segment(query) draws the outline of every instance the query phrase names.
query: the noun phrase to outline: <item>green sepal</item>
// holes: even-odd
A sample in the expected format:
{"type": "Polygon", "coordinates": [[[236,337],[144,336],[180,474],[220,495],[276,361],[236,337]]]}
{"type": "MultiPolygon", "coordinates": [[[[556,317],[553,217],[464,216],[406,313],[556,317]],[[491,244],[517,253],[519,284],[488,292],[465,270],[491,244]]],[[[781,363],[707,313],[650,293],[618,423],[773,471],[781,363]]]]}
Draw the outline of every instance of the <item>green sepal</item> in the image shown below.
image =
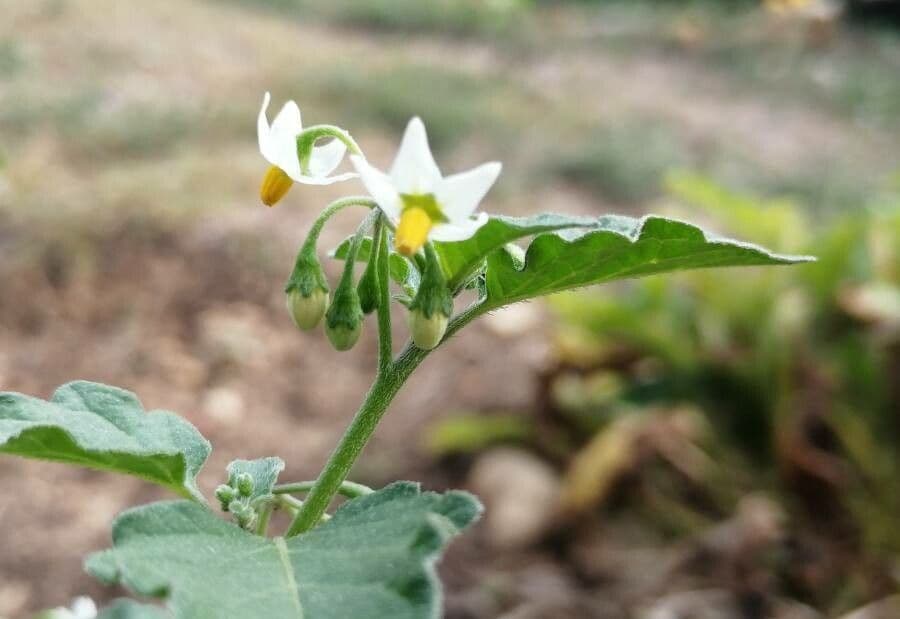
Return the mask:
{"type": "Polygon", "coordinates": [[[434,314],[439,313],[445,317],[449,317],[452,313],[453,307],[453,299],[437,255],[432,246],[428,245],[426,249],[426,256],[422,279],[417,292],[412,302],[409,306],[410,311],[419,311],[426,319],[430,319],[434,314]]]}
{"type": "Polygon", "coordinates": [[[369,261],[358,283],[357,288],[361,308],[364,314],[369,314],[378,308],[378,286],[376,266],[377,264],[377,252],[369,261]]]}
{"type": "Polygon", "coordinates": [[[329,290],[328,283],[320,263],[314,251],[305,248],[297,255],[294,268],[285,287],[285,294],[296,290],[305,298],[309,298],[317,289],[327,294],[329,290]]]}
{"type": "Polygon", "coordinates": [[[357,291],[350,278],[343,278],[334,294],[334,298],[331,305],[326,313],[326,334],[335,348],[340,351],[348,350],[354,346],[360,335],[364,316],[357,291]]]}

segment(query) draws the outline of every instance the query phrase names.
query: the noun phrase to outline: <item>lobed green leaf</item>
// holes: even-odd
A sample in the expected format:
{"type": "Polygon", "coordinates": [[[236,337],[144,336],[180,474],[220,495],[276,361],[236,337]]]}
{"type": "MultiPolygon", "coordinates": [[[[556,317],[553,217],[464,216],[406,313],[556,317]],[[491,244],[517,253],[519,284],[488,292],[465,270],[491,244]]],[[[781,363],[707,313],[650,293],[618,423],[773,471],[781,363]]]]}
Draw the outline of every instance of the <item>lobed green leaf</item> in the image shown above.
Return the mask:
{"type": "Polygon", "coordinates": [[[497,250],[488,256],[485,278],[486,310],[551,293],[621,279],[681,270],[713,267],[792,264],[814,260],[808,256],[778,255],[758,246],[708,234],[698,227],[679,221],[651,215],[641,219],[618,216],[605,216],[597,219],[594,226],[587,230],[569,230],[536,236],[522,257],[519,248],[497,250]]]}
{"type": "Polygon", "coordinates": [[[145,412],[140,402],[132,392],[93,382],[78,381],[61,386],[48,401],[13,392],[0,392],[0,452],[27,457],[68,463],[133,475],[166,487],[183,496],[204,502],[196,483],[196,476],[210,453],[210,445],[191,424],[175,414],[163,411],[145,412]]]}
{"type": "Polygon", "coordinates": [[[112,549],[91,556],[85,565],[89,572],[108,583],[120,583],[141,595],[164,597],[175,616],[196,619],[231,617],[266,617],[270,619],[342,619],[349,617],[412,619],[438,616],[441,603],[440,586],[434,571],[435,560],[450,539],[477,518],[482,508],[475,498],[464,492],[449,492],[442,495],[419,490],[417,483],[401,482],[345,503],[329,521],[298,537],[268,539],[251,534],[220,519],[201,506],[185,501],[155,503],[122,513],[114,524],[112,549]]]}
{"type": "Polygon", "coordinates": [[[511,217],[495,215],[470,238],[463,241],[435,243],[451,290],[455,290],[466,283],[482,266],[486,257],[493,252],[518,239],[552,231],[577,228],[589,228],[596,225],[596,221],[589,218],[566,216],[554,214],[540,214],[528,217],[511,217]]]}

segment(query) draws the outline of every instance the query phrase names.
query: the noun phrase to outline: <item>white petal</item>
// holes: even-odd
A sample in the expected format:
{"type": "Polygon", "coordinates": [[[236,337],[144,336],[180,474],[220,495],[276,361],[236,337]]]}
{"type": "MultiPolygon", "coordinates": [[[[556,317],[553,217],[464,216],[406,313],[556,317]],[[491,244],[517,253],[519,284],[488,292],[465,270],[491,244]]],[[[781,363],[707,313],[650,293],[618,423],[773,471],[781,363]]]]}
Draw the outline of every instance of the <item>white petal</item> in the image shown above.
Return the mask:
{"type": "Polygon", "coordinates": [[[363,156],[351,155],[351,162],[359,174],[361,180],[376,202],[388,217],[395,221],[399,219],[401,210],[401,200],[397,190],[392,182],[391,177],[370,165],[363,156]]]}
{"type": "Polygon", "coordinates": [[[355,178],[359,175],[351,171],[339,174],[330,176],[301,176],[297,181],[304,184],[313,185],[329,185],[338,182],[350,179],[355,178]]]}
{"type": "Polygon", "coordinates": [[[271,133],[266,114],[271,98],[270,93],[266,92],[264,96],[263,103],[258,116],[258,137],[259,147],[263,157],[271,163],[276,156],[276,150],[273,146],[271,138],[271,133]]]}
{"type": "Polygon", "coordinates": [[[486,213],[480,213],[476,219],[469,219],[452,223],[437,224],[431,231],[429,236],[432,240],[448,242],[465,240],[471,237],[481,227],[488,222],[489,218],[486,213]]]}
{"type": "Polygon", "coordinates": [[[296,144],[296,138],[290,139],[286,139],[280,138],[275,145],[277,149],[274,160],[270,162],[280,168],[290,177],[295,181],[305,183],[309,183],[309,177],[303,174],[301,170],[296,144]]]}
{"type": "Polygon", "coordinates": [[[272,123],[271,127],[271,131],[275,136],[290,135],[294,140],[298,134],[302,131],[301,113],[295,101],[291,100],[286,102],[272,123]]]}
{"type": "Polygon", "coordinates": [[[266,92],[261,110],[258,119],[258,134],[260,149],[265,159],[270,163],[280,168],[295,181],[303,182],[299,161],[296,150],[296,137],[301,130],[301,124],[300,111],[295,102],[291,101],[285,104],[270,127],[268,124],[266,114],[271,99],[270,93],[266,92]]]}
{"type": "Polygon", "coordinates": [[[390,173],[397,191],[404,194],[423,194],[432,193],[441,177],[440,170],[435,162],[429,146],[426,131],[423,123],[419,117],[413,117],[407,127],[390,173]]]}
{"type": "Polygon", "coordinates": [[[435,190],[435,197],[444,215],[452,222],[468,218],[475,210],[497,178],[503,166],[498,162],[490,162],[477,167],[471,170],[444,178],[437,186],[435,190]]]}
{"type": "Polygon", "coordinates": [[[94,619],[97,614],[97,609],[95,604],[91,598],[84,596],[75,599],[71,608],[73,616],[79,619],[94,619]]]}
{"type": "Polygon", "coordinates": [[[333,139],[332,141],[322,146],[318,146],[314,147],[309,163],[309,172],[311,176],[318,177],[326,176],[332,172],[340,163],[346,151],[346,145],[341,141],[337,139],[333,139]]]}

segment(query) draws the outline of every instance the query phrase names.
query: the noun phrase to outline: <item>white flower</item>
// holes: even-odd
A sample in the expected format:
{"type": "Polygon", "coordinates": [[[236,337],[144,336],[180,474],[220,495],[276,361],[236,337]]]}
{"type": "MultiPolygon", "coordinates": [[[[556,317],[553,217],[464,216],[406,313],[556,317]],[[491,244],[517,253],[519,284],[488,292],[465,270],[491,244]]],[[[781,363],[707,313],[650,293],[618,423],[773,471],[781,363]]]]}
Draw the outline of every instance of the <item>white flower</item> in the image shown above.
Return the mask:
{"type": "Polygon", "coordinates": [[[95,604],[91,598],[84,596],[74,599],[70,608],[60,607],[47,612],[44,616],[48,619],[95,619],[98,611],[95,604]]]}
{"type": "Polygon", "coordinates": [[[405,255],[411,255],[417,252],[429,238],[439,241],[458,241],[470,238],[489,218],[482,212],[473,218],[473,213],[498,176],[502,167],[499,162],[486,163],[466,172],[443,177],[431,153],[424,124],[417,116],[408,124],[390,173],[386,174],[371,166],[363,157],[351,155],[351,160],[362,181],[382,210],[396,225],[395,243],[397,250],[405,255]]]}
{"type": "Polygon", "coordinates": [[[329,176],[340,163],[347,149],[345,143],[339,139],[334,139],[321,146],[313,145],[307,162],[302,166],[298,152],[297,138],[303,132],[300,109],[294,101],[287,101],[270,125],[267,119],[267,110],[271,99],[270,93],[266,91],[258,119],[258,140],[261,153],[271,166],[263,181],[260,192],[263,202],[271,207],[287,193],[294,181],[306,184],[325,185],[352,178],[357,175],[351,172],[329,176]]]}

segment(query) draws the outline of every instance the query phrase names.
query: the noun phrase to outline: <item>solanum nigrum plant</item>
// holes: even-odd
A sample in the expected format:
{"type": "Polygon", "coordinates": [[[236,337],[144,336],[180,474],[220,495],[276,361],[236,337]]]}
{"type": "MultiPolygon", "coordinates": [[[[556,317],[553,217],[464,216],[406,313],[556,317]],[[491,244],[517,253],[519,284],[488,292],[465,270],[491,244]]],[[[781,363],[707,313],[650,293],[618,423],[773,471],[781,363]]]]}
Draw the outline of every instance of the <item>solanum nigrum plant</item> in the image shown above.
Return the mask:
{"type": "Polygon", "coordinates": [[[327,124],[303,128],[299,108],[289,101],[269,125],[267,92],[258,121],[259,150],[271,165],[261,185],[261,202],[273,207],[295,183],[328,184],[359,176],[370,195],[341,198],[325,208],[311,226],[285,286],[287,308],[297,327],[307,330],[321,324],[336,350],[349,350],[358,341],[367,315],[374,312],[379,357],[372,387],[315,481],[280,481],[285,462],[277,457],[231,462],[212,502],[203,497],[195,481],[212,447],[189,422],[171,412],[145,410],[135,395],[119,388],[88,382],[72,382],[59,388],[49,401],[12,392],[0,394],[0,452],[134,475],[170,489],[181,499],[140,506],[124,512],[113,523],[112,547],[87,558],[86,570],[106,583],[119,583],[139,596],[161,598],[163,606],[122,600],[100,613],[100,617],[268,618],[422,618],[440,615],[441,593],[433,565],[447,541],[474,521],[482,510],[477,498],[464,492],[423,492],[415,482],[400,481],[375,491],[346,478],[398,391],[426,357],[479,316],[505,306],[547,294],[620,279],[694,268],[797,263],[809,257],[776,255],[760,247],[710,235],[691,224],[651,215],[640,219],[611,215],[592,218],[545,214],[515,218],[475,212],[502,170],[497,162],[445,177],[433,159],[422,120],[410,120],[389,173],[372,166],[347,131],[327,124]],[[333,286],[322,271],[318,241],[322,228],[335,213],[352,208],[361,212],[358,230],[329,254],[344,263],[341,276],[333,286]],[[411,341],[396,354],[392,347],[392,305],[396,302],[406,314],[411,341]],[[287,511],[291,524],[276,536],[268,528],[274,510],[287,511]],[[355,172],[333,174],[348,153],[355,172]],[[466,307],[457,306],[457,297],[466,290],[475,291],[466,307]],[[328,509],[338,494],[347,500],[330,515],[328,509]]]}

